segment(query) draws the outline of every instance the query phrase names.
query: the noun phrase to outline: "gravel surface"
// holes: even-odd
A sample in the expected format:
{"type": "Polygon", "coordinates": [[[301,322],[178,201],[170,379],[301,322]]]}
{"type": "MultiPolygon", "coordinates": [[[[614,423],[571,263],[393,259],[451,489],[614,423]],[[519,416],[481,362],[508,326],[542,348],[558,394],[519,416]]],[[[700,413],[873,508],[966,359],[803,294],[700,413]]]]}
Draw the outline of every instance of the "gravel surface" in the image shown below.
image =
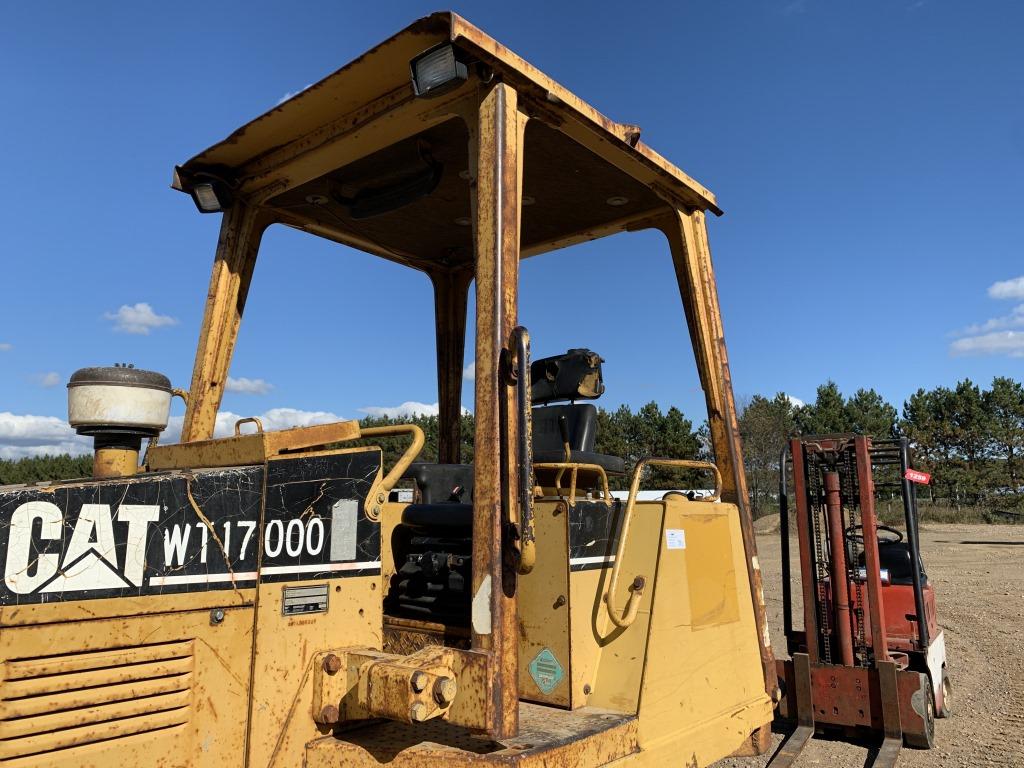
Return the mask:
{"type": "MultiPolygon", "coordinates": [[[[936,722],[936,748],[926,751],[904,748],[896,766],[1024,766],[1024,526],[982,525],[929,525],[922,528],[922,553],[930,579],[935,588],[940,625],[945,629],[948,662],[953,690],[951,718],[936,722]]],[[[779,538],[777,533],[758,535],[759,555],[763,570],[770,627],[777,654],[786,652],[782,631],[779,538]]],[[[875,756],[870,743],[852,744],[818,737],[809,744],[797,762],[797,766],[867,767],[875,756]]],[[[716,767],[752,768],[765,765],[789,728],[777,725],[772,752],[759,758],[729,759],[717,762],[716,767]]],[[[795,564],[796,542],[792,546],[795,564]]]]}

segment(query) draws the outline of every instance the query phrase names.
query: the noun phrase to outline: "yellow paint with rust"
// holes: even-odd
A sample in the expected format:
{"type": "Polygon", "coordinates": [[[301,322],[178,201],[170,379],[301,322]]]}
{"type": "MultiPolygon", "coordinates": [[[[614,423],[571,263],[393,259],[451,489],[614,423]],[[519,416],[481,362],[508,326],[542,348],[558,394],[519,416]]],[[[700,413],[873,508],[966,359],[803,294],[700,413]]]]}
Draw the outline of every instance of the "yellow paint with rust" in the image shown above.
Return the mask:
{"type": "Polygon", "coordinates": [[[658,546],[657,563],[658,574],[653,597],[645,667],[639,703],[639,762],[654,765],[684,758],[687,764],[707,765],[744,747],[752,733],[772,720],[773,705],[765,691],[758,648],[750,639],[755,632],[754,612],[747,581],[742,538],[736,506],[729,504],[708,504],[671,497],[665,503],[664,525],[658,546]],[[679,535],[670,531],[682,531],[686,548],[669,548],[669,539],[679,542],[679,535]]]}
{"type": "MultiPolygon", "coordinates": [[[[570,581],[567,563],[568,548],[567,506],[563,501],[539,500],[535,503],[536,561],[533,570],[519,580],[519,685],[520,697],[525,700],[568,707],[571,703],[571,692],[570,647],[572,641],[570,631],[570,581]],[[539,688],[529,671],[530,662],[544,649],[550,651],[564,668],[565,677],[553,690],[546,692],[539,688]]],[[[579,706],[580,699],[572,698],[572,705],[579,706]]]]}
{"type": "MultiPolygon", "coordinates": [[[[208,594],[179,597],[177,613],[157,612],[162,598],[148,598],[150,612],[84,621],[76,604],[49,604],[48,623],[3,627],[0,632],[0,762],[13,768],[107,768],[126,765],[171,768],[199,765],[237,765],[245,749],[253,627],[252,590],[242,591],[249,604],[231,608],[225,598],[223,622],[211,623],[208,594]]],[[[116,614],[132,608],[133,600],[89,600],[99,614],[116,614]]]]}
{"type": "Polygon", "coordinates": [[[329,732],[314,720],[312,708],[316,655],[323,650],[343,646],[377,648],[381,646],[382,609],[380,595],[380,575],[324,580],[262,583],[259,588],[259,600],[256,617],[255,658],[257,667],[253,676],[248,764],[252,768],[288,768],[301,764],[306,742],[329,732]],[[284,589],[290,586],[307,587],[323,583],[328,584],[328,612],[286,616],[281,612],[284,589]]]}

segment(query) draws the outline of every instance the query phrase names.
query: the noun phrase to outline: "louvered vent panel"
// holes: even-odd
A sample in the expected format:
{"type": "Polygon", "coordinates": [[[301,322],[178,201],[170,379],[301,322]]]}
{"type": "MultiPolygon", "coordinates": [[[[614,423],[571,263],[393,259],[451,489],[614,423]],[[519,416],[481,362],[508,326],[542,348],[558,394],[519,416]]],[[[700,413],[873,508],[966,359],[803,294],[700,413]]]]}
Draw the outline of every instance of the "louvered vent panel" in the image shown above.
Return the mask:
{"type": "Polygon", "coordinates": [[[3,664],[3,680],[0,684],[0,762],[67,750],[87,744],[172,728],[188,723],[191,708],[193,675],[193,641],[180,641],[106,650],[6,660],[3,664]]]}

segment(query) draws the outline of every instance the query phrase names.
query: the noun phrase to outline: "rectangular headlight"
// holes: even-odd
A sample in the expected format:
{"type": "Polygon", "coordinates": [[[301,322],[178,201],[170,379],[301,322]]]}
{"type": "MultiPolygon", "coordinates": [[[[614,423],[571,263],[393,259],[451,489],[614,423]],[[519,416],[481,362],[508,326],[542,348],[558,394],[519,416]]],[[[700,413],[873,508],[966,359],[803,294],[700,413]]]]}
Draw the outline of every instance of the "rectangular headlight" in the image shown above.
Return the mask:
{"type": "Polygon", "coordinates": [[[468,69],[465,63],[458,60],[454,46],[446,43],[427,51],[411,61],[412,78],[415,95],[423,97],[434,96],[460,84],[468,78],[468,69]]]}
{"type": "Polygon", "coordinates": [[[200,211],[205,212],[215,212],[220,210],[221,206],[213,186],[211,183],[200,183],[195,186],[193,190],[194,199],[200,211]]]}
{"type": "Polygon", "coordinates": [[[212,181],[195,183],[191,190],[191,195],[199,211],[203,213],[211,213],[225,211],[229,206],[230,196],[222,184],[212,181]]]}

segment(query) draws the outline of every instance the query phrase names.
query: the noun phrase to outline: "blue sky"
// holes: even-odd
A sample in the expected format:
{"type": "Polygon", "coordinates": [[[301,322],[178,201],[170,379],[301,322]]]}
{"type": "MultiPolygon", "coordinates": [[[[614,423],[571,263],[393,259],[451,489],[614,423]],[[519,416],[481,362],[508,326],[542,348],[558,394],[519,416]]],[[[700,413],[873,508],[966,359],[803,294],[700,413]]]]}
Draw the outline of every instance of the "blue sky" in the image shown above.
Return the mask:
{"type": "MultiPolygon", "coordinates": [[[[847,392],[873,386],[898,406],[914,389],[1024,373],[1024,57],[1021,52],[1024,6],[1014,2],[765,0],[761,2],[669,3],[464,3],[455,9],[616,120],[641,124],[645,141],[714,191],[727,215],[709,222],[736,392],[741,397],[780,390],[807,401],[830,376],[847,392]]],[[[67,435],[65,380],[78,367],[124,361],[167,373],[178,387],[188,384],[220,217],[199,215],[188,198],[169,189],[172,167],[436,7],[422,3],[5,3],[0,9],[0,139],[5,150],[0,189],[0,281],[0,457],[82,446],[67,435]]],[[[222,406],[232,414],[271,414],[275,426],[436,400],[430,289],[422,275],[296,232],[273,229],[265,238],[231,375],[238,380],[222,406]]],[[[521,320],[531,328],[536,356],[585,345],[603,353],[608,390],[603,405],[676,404],[699,423],[704,412],[667,250],[661,237],[639,232],[528,260],[522,270],[521,320]],[[600,298],[591,313],[565,312],[561,299],[567,279],[579,279],[600,298]]]]}

